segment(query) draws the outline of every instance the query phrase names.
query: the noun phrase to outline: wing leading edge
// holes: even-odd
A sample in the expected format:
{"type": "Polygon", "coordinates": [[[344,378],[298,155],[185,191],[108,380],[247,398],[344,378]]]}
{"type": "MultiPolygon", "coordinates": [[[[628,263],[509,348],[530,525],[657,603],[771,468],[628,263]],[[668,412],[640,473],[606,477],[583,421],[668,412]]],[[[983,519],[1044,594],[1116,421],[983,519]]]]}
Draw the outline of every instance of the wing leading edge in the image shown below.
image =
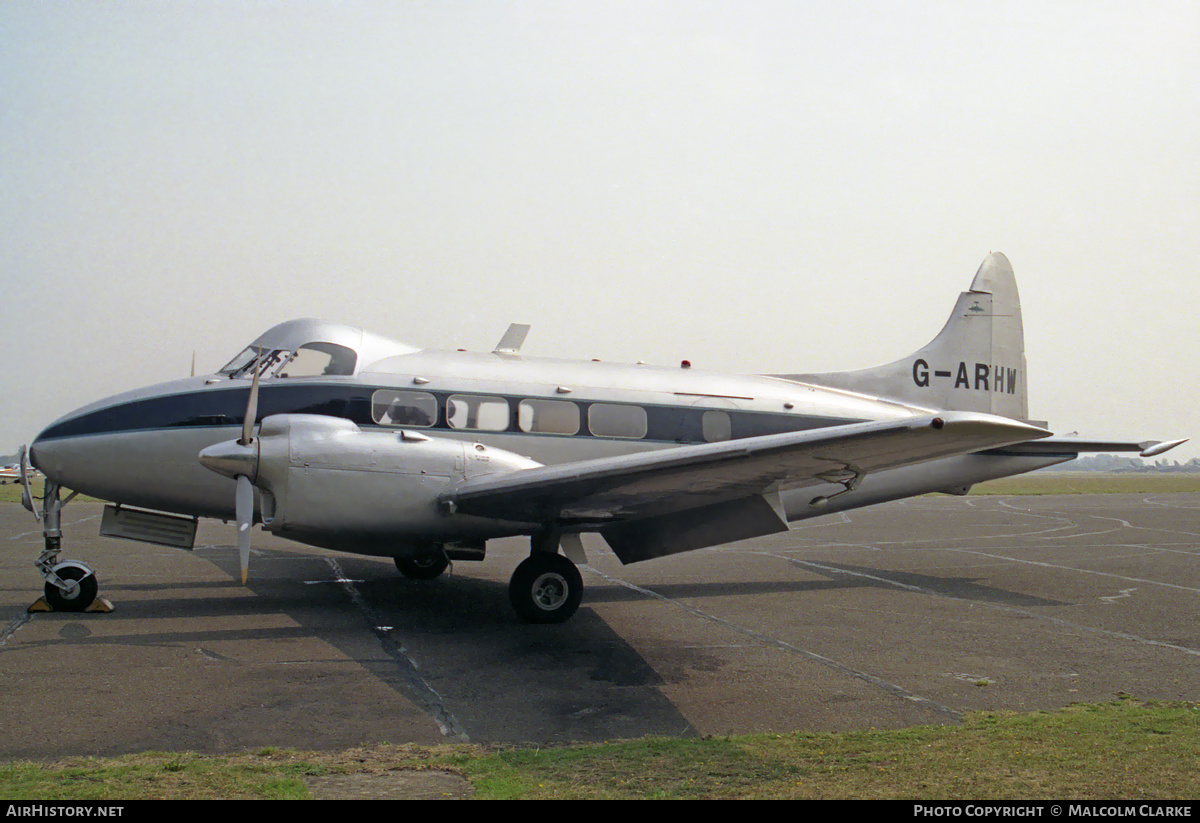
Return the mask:
{"type": "Polygon", "coordinates": [[[898,421],[874,422],[773,435],[529,469],[468,480],[442,495],[442,504],[459,513],[574,531],[599,531],[624,564],[788,529],[778,492],[819,483],[840,483],[852,490],[868,473],[1049,437],[1049,431],[1009,419],[982,413],[948,412],[898,421]]]}

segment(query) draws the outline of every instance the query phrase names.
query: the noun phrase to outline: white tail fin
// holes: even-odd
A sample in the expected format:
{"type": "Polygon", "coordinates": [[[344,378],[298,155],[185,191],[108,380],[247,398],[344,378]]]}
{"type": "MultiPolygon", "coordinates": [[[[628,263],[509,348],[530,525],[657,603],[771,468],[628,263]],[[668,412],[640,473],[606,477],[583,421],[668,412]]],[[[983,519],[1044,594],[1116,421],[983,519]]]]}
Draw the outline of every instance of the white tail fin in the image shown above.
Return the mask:
{"type": "Polygon", "coordinates": [[[1003,253],[991,253],[981,265],[968,291],[961,293],[948,322],[933,341],[910,356],[886,365],[857,371],[806,375],[782,375],[789,379],[857,392],[932,408],[985,412],[1022,420],[1029,419],[1022,317],[1019,298],[1012,266],[1003,253]]]}

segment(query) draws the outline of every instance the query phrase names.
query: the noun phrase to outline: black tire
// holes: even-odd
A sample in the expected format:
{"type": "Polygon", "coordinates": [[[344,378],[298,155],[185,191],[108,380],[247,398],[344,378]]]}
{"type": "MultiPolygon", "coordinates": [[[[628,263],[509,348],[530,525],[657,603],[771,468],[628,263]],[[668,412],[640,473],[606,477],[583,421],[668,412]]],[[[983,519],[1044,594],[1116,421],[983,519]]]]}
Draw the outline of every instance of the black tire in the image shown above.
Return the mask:
{"type": "Polygon", "coordinates": [[[520,618],[526,622],[542,624],[564,622],[574,614],[582,601],[583,587],[582,577],[574,564],[563,555],[538,552],[532,555],[520,564],[513,573],[509,588],[510,602],[520,618]]]}
{"type": "Polygon", "coordinates": [[[418,555],[394,557],[394,562],[399,571],[407,578],[419,580],[431,580],[437,578],[448,568],[449,562],[445,555],[440,553],[423,553],[418,555]]]}
{"type": "Polygon", "coordinates": [[[66,566],[57,571],[58,576],[64,580],[79,581],[76,590],[69,595],[65,593],[52,583],[46,582],[44,589],[45,599],[55,611],[66,612],[83,612],[95,601],[98,591],[98,584],[94,575],[80,566],[66,566]]]}

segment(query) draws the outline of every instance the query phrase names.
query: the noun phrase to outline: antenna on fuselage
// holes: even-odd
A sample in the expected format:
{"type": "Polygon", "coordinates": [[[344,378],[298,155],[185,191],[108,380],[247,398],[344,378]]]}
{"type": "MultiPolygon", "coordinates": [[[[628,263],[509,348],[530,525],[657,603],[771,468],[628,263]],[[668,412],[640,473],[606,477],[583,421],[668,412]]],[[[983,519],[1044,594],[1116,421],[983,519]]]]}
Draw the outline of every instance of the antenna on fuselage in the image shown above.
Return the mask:
{"type": "Polygon", "coordinates": [[[493,351],[493,354],[514,356],[518,354],[530,329],[530,324],[511,324],[493,351]]]}

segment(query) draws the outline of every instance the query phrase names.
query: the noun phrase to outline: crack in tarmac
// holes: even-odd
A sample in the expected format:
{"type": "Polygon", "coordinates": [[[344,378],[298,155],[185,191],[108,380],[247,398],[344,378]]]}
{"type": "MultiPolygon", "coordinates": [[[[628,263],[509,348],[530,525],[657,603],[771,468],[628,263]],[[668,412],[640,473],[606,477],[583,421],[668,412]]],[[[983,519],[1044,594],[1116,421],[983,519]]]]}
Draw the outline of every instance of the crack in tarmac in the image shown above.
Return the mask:
{"type": "Polygon", "coordinates": [[[390,627],[383,625],[384,621],[349,578],[344,573],[339,563],[334,558],[324,558],[333,572],[336,580],[365,617],[367,623],[380,642],[384,650],[395,663],[415,701],[436,723],[444,736],[458,742],[469,742],[470,738],[461,723],[446,706],[443,698],[424,679],[419,673],[419,666],[408,654],[404,646],[393,638],[390,627]]]}

